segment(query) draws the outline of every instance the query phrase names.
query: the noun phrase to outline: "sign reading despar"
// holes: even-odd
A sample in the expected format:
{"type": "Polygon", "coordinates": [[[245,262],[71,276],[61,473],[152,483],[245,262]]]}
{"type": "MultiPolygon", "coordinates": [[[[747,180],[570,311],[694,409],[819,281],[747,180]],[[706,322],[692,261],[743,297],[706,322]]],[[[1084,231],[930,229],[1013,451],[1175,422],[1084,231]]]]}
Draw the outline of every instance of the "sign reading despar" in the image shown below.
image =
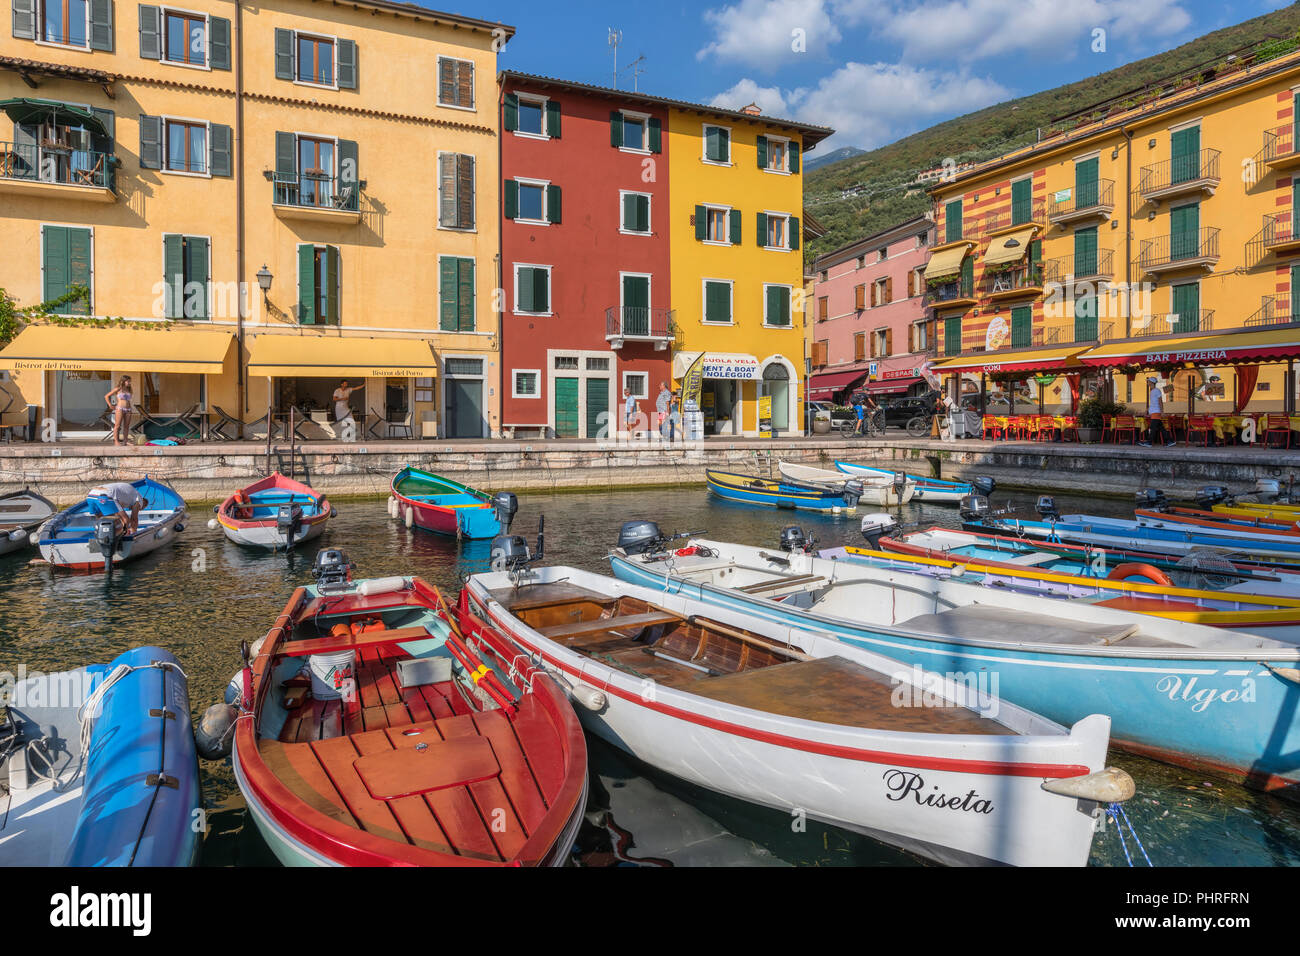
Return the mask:
{"type": "Polygon", "coordinates": [[[750,356],[714,355],[704,354],[701,363],[701,378],[720,379],[756,380],[761,378],[758,359],[750,356]]]}
{"type": "Polygon", "coordinates": [[[885,370],[882,374],[882,380],[918,377],[918,370],[915,368],[901,368],[899,369],[885,370]]]}

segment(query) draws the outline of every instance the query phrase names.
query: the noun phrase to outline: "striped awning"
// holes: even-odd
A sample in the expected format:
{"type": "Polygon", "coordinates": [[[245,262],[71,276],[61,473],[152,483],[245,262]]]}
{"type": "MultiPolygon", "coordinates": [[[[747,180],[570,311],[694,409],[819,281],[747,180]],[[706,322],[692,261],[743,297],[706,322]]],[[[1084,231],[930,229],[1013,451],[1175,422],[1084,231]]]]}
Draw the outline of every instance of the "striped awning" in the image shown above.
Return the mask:
{"type": "Polygon", "coordinates": [[[1037,227],[1031,226],[1008,235],[997,237],[991,240],[983,260],[985,267],[1020,261],[1028,251],[1037,227]]]}
{"type": "Polygon", "coordinates": [[[1160,339],[1138,339],[1102,344],[1080,355],[1080,360],[1086,365],[1100,367],[1182,364],[1208,366],[1247,362],[1270,361],[1300,357],[1300,328],[1290,327],[1282,329],[1199,335],[1160,339]]]}
{"type": "Polygon", "coordinates": [[[951,247],[935,249],[926,265],[924,276],[928,279],[940,278],[959,273],[963,261],[973,246],[973,243],[963,243],[951,247]]]}
{"type": "Polygon", "coordinates": [[[1071,345],[1049,349],[1037,349],[1017,351],[1000,351],[977,353],[966,356],[961,356],[935,364],[932,368],[936,373],[943,374],[962,372],[983,372],[987,373],[1014,372],[1060,371],[1081,367],[1080,354],[1087,348],[1086,344],[1075,343],[1071,345]]]}

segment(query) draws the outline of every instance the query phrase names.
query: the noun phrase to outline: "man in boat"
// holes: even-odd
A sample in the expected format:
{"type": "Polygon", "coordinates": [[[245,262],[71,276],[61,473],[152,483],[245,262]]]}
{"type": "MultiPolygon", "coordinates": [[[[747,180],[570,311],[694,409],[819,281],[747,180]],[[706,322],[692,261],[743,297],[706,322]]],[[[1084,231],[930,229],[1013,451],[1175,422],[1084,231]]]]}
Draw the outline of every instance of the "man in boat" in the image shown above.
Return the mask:
{"type": "Polygon", "coordinates": [[[120,534],[129,535],[137,531],[139,514],[146,502],[134,486],[126,482],[115,482],[93,487],[87,495],[87,501],[90,506],[91,512],[100,516],[114,518],[120,534]]]}

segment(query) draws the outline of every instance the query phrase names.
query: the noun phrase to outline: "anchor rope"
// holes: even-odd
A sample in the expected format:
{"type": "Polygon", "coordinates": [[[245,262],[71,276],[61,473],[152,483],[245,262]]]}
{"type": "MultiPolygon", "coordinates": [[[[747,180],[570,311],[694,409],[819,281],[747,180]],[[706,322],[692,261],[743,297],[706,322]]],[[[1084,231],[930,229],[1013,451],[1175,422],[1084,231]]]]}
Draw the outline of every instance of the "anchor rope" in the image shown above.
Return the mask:
{"type": "Polygon", "coordinates": [[[1123,826],[1127,825],[1137,848],[1141,853],[1149,868],[1153,865],[1142,844],[1135,828],[1128,816],[1121,803],[1114,802],[1107,805],[1107,814],[1115,824],[1128,867],[1134,867],[1133,859],[1130,854],[1125,840],[1123,826]]]}

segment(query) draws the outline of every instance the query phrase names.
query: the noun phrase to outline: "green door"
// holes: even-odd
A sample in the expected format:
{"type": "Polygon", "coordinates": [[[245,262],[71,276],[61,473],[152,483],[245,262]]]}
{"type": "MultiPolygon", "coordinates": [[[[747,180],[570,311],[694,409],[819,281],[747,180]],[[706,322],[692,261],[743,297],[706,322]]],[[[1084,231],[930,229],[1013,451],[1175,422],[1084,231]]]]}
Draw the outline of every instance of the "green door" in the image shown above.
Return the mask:
{"type": "Polygon", "coordinates": [[[587,378],[586,383],[586,438],[608,438],[611,431],[609,413],[609,380],[604,378],[587,378]]]}
{"type": "Polygon", "coordinates": [[[579,408],[578,392],[579,380],[575,377],[555,377],[554,382],[555,410],[555,429],[557,437],[566,438],[579,438],[578,406],[579,408]]]}
{"type": "Polygon", "coordinates": [[[1300,212],[1300,177],[1293,179],[1292,192],[1292,199],[1291,222],[1289,232],[1287,236],[1277,238],[1286,238],[1295,239],[1300,233],[1296,230],[1300,225],[1300,221],[1297,217],[1300,212]]]}
{"type": "Polygon", "coordinates": [[[1086,295],[1076,299],[1074,303],[1074,342],[1097,341],[1098,335],[1097,301],[1094,295],[1086,295]]]}
{"type": "Polygon", "coordinates": [[[1169,331],[1179,333],[1187,333],[1199,331],[1199,283],[1188,283],[1172,286],[1172,301],[1175,318],[1169,331]]]}
{"type": "Polygon", "coordinates": [[[1199,174],[1200,131],[1198,125],[1174,132],[1171,138],[1171,185],[1197,178],[1199,174]]]}
{"type": "Polygon", "coordinates": [[[1099,184],[1098,179],[1099,161],[1097,157],[1075,163],[1075,210],[1081,210],[1097,205],[1099,199],[1099,184]]]}
{"type": "Polygon", "coordinates": [[[1012,225],[1029,222],[1032,216],[1031,209],[1032,181],[1027,178],[1015,181],[1011,184],[1012,188],[1012,225]]]}
{"type": "Polygon", "coordinates": [[[1022,306],[1011,309],[1011,348],[1020,348],[1029,347],[1032,343],[1032,306],[1022,306]]]}
{"type": "Polygon", "coordinates": [[[958,296],[962,298],[966,298],[973,295],[974,283],[974,257],[967,256],[962,262],[960,274],[960,285],[958,296]]]}
{"type": "Polygon", "coordinates": [[[1199,247],[1199,203],[1173,208],[1170,213],[1171,232],[1170,239],[1171,259],[1177,260],[1197,256],[1199,247]]]}
{"type": "Polygon", "coordinates": [[[962,200],[954,200],[945,205],[945,242],[953,242],[962,238],[962,200]]]}
{"type": "Polygon", "coordinates": [[[1098,240],[1098,231],[1096,227],[1084,229],[1077,229],[1074,234],[1074,273],[1075,277],[1096,275],[1098,266],[1097,256],[1098,240]]]}
{"type": "Polygon", "coordinates": [[[944,355],[953,356],[960,354],[962,348],[961,317],[953,317],[945,320],[944,327],[944,355]]]}
{"type": "Polygon", "coordinates": [[[622,278],[623,294],[623,335],[628,336],[649,336],[649,278],[645,276],[628,276],[622,278]]]}

